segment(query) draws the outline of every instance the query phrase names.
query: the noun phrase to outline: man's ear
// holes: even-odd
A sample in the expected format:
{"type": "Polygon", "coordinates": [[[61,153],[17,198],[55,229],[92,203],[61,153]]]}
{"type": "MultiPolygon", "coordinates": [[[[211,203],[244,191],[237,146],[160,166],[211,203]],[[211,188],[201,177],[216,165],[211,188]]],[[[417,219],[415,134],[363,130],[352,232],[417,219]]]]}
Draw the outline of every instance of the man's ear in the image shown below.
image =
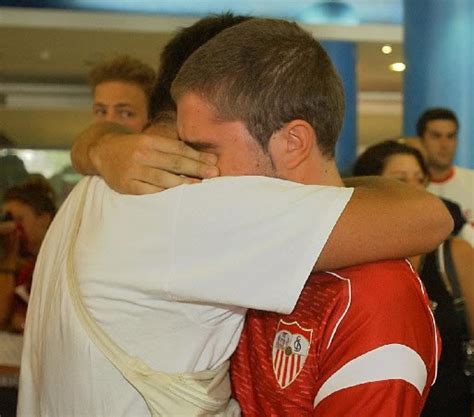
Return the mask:
{"type": "Polygon", "coordinates": [[[280,151],[281,162],[285,165],[286,169],[292,170],[299,166],[308,159],[315,147],[316,143],[315,133],[313,127],[306,121],[297,119],[285,124],[279,133],[280,151]]]}

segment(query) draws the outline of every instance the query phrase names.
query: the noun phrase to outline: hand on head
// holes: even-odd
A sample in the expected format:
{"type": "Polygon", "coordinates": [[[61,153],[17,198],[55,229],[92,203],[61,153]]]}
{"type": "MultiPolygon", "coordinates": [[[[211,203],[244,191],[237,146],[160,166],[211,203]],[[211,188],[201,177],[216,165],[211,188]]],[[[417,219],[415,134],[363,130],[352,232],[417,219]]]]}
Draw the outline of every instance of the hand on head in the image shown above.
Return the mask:
{"type": "Polygon", "coordinates": [[[90,156],[94,166],[110,187],[118,192],[126,194],[149,194],[187,183],[192,183],[219,175],[216,165],[217,157],[212,154],[197,151],[178,140],[151,132],[152,134],[145,133],[137,134],[110,134],[90,149],[90,156]]]}

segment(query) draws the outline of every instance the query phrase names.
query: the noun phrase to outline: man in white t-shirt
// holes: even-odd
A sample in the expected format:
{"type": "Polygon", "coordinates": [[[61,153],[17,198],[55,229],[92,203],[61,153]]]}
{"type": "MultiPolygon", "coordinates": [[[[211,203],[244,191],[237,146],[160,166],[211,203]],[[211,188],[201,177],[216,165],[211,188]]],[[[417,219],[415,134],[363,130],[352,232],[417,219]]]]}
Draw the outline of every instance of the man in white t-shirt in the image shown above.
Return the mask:
{"type": "Polygon", "coordinates": [[[146,196],[124,196],[113,191],[99,177],[84,181],[71,193],[50,229],[39,257],[29,310],[21,378],[19,416],[80,416],[144,416],[150,414],[144,400],[92,342],[78,320],[70,300],[67,282],[67,250],[71,242],[74,220],[82,194],[85,199],[73,262],[84,304],[95,320],[129,355],[141,358],[153,369],[170,373],[193,372],[216,368],[227,360],[237,345],[246,308],[256,308],[286,313],[292,309],[311,270],[337,267],[384,258],[406,256],[432,248],[449,233],[452,222],[439,199],[394,182],[368,182],[355,190],[343,188],[333,160],[333,148],[342,122],[343,98],[339,79],[327,59],[313,79],[323,81],[313,92],[321,96],[321,137],[328,137],[327,149],[316,145],[315,127],[303,118],[294,118],[273,132],[267,149],[256,141],[242,121],[216,120],[214,110],[194,93],[178,95],[178,133],[194,148],[210,150],[217,155],[220,172],[223,177],[146,196]],[[263,176],[276,176],[312,185],[317,177],[328,188],[268,178],[263,176]],[[428,207],[430,215],[418,220],[413,214],[428,207]]]}
{"type": "Polygon", "coordinates": [[[469,223],[461,232],[461,236],[472,243],[472,238],[474,223],[474,170],[456,166],[453,163],[457,147],[457,136],[459,128],[458,120],[454,112],[446,108],[431,108],[424,111],[417,121],[417,134],[424,148],[431,177],[431,181],[428,190],[441,197],[451,200],[460,205],[464,215],[469,223]]]}

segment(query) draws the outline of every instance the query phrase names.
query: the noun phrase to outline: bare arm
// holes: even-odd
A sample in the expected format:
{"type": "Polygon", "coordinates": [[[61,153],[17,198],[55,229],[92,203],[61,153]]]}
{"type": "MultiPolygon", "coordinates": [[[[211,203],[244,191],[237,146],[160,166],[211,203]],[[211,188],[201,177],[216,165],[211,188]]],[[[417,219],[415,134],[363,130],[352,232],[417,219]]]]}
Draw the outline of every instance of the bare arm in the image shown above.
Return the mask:
{"type": "Polygon", "coordinates": [[[387,259],[397,259],[428,252],[438,246],[450,233],[453,227],[452,218],[442,201],[432,194],[394,180],[377,177],[346,178],[346,185],[355,187],[353,195],[333,230],[315,266],[316,270],[334,269],[357,264],[387,259]]]}
{"type": "Polygon", "coordinates": [[[469,334],[472,339],[474,336],[474,250],[469,243],[461,239],[453,238],[451,241],[452,254],[454,263],[462,293],[464,298],[466,309],[469,334]]]}
{"type": "Polygon", "coordinates": [[[217,158],[211,154],[197,151],[189,147],[182,142],[173,138],[142,133],[132,133],[125,128],[114,123],[106,122],[94,124],[80,134],[76,139],[71,152],[71,157],[74,168],[80,173],[88,175],[101,175],[110,187],[119,192],[126,194],[146,194],[155,192],[182,184],[197,181],[192,178],[210,178],[218,175],[218,171],[215,165],[217,158]]]}

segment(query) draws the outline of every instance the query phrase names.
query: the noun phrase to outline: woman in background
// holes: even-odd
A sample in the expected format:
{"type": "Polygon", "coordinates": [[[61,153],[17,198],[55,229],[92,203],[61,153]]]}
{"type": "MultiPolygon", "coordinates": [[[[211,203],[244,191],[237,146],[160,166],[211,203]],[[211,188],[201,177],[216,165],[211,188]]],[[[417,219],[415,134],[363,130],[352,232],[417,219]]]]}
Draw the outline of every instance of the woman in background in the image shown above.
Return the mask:
{"type": "MultiPolygon", "coordinates": [[[[471,417],[471,401],[469,381],[464,372],[465,355],[463,343],[474,336],[474,251],[467,241],[452,237],[433,252],[413,257],[410,260],[425,285],[442,339],[442,350],[439,364],[437,380],[430,393],[421,417],[471,417]]],[[[417,187],[426,187],[429,179],[429,173],[421,153],[416,149],[394,141],[385,141],[368,148],[357,160],[353,172],[355,176],[376,175],[397,179],[417,187]]]]}
{"type": "Polygon", "coordinates": [[[4,194],[0,225],[0,242],[1,247],[0,264],[0,414],[3,417],[15,416],[18,376],[22,343],[22,334],[24,326],[35,261],[44,237],[56,211],[54,201],[53,191],[46,179],[38,176],[30,179],[26,182],[8,189],[4,194]]]}

